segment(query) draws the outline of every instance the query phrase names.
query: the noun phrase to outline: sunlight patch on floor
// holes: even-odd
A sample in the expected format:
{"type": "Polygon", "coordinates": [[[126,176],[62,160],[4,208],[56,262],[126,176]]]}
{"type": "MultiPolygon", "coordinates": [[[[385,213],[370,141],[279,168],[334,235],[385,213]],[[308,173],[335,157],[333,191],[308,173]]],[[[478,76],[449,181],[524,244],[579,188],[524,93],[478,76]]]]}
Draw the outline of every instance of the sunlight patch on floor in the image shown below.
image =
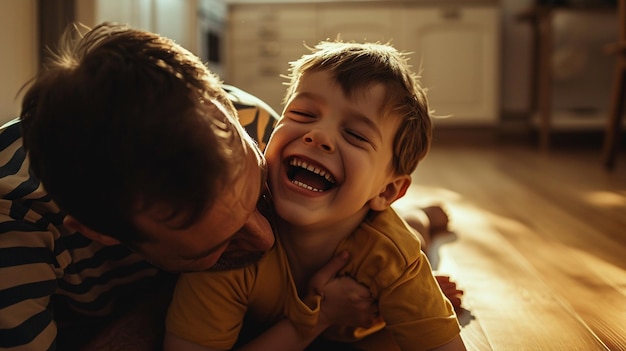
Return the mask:
{"type": "Polygon", "coordinates": [[[583,194],[584,201],[590,204],[601,207],[621,207],[626,206],[626,195],[618,193],[605,191],[591,191],[583,194]]]}

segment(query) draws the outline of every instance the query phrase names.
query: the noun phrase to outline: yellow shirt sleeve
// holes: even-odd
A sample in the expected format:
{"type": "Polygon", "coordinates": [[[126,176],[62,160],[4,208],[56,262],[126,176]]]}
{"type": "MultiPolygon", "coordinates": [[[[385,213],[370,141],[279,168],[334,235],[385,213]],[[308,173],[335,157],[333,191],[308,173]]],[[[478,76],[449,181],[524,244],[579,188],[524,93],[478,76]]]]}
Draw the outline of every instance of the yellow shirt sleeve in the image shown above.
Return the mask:
{"type": "MultiPolygon", "coordinates": [[[[443,294],[433,275],[429,261],[421,249],[420,242],[392,209],[374,215],[365,222],[345,241],[339,246],[338,250],[349,250],[352,259],[343,270],[370,288],[374,297],[378,299],[381,315],[385,323],[384,331],[401,350],[426,350],[446,343],[459,334],[460,328],[452,305],[443,294]]],[[[357,344],[369,350],[367,338],[357,344]]],[[[366,331],[355,329],[353,335],[367,335],[366,331]]]]}
{"type": "Polygon", "coordinates": [[[247,307],[248,291],[253,283],[250,268],[219,272],[199,272],[182,274],[179,278],[168,312],[166,320],[166,330],[171,333],[181,338],[206,347],[221,349],[231,349],[236,342],[243,323],[247,307]]]}

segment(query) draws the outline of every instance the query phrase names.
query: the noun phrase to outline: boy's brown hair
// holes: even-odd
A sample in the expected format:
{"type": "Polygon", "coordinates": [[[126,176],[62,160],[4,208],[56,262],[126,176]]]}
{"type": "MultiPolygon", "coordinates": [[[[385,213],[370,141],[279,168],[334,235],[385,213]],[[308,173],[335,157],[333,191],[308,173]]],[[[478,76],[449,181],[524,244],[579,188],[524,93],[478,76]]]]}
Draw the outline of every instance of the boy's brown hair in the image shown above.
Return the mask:
{"type": "Polygon", "coordinates": [[[21,111],[24,144],[34,173],[60,208],[90,228],[128,243],[144,239],[136,229],[133,219],[136,214],[155,205],[165,205],[172,209],[171,218],[182,214],[187,220],[183,226],[191,225],[208,208],[237,171],[243,153],[242,130],[236,120],[236,111],[218,80],[197,57],[167,38],[117,24],[103,23],[76,40],[72,30],[67,32],[59,51],[26,92],[21,111]],[[216,107],[215,101],[222,105],[222,109],[216,107]]]}
{"type": "Polygon", "coordinates": [[[290,63],[290,74],[285,77],[289,79],[285,102],[286,104],[294,93],[301,76],[307,72],[316,71],[329,71],[341,87],[346,97],[351,98],[371,85],[379,83],[384,85],[386,96],[380,112],[385,118],[402,118],[394,139],[392,167],[395,174],[411,174],[429,150],[432,133],[432,124],[425,93],[418,83],[417,76],[411,69],[405,53],[401,53],[389,44],[344,42],[340,41],[322,41],[311,49],[312,53],[303,56],[299,59],[290,63]]]}

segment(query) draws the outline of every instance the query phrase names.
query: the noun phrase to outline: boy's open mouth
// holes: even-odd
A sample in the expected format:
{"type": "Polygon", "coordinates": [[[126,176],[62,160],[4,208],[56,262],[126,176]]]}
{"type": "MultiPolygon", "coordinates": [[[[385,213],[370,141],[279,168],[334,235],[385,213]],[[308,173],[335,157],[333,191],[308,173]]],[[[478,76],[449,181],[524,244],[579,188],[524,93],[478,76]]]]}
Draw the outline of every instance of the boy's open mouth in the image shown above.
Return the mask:
{"type": "Polygon", "coordinates": [[[323,192],[331,189],[335,185],[336,181],[330,172],[318,165],[314,165],[296,157],[292,157],[287,162],[287,176],[292,183],[298,186],[314,192],[323,192]]]}

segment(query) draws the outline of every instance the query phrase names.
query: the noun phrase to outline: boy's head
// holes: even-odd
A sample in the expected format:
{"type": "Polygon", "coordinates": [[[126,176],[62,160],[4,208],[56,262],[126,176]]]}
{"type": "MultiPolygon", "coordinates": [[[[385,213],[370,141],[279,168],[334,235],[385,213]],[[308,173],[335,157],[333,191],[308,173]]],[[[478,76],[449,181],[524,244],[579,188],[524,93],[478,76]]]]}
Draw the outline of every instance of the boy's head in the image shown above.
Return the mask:
{"type": "MultiPolygon", "coordinates": [[[[218,80],[197,57],[167,38],[119,25],[103,23],[76,40],[67,34],[59,52],[29,88],[24,97],[21,114],[24,143],[34,173],[60,208],[69,214],[65,224],[103,243],[124,242],[144,254],[157,264],[173,270],[206,269],[214,263],[253,212],[261,189],[260,154],[237,122],[235,110],[218,80]],[[222,207],[233,224],[217,223],[225,215],[213,213],[222,207]],[[252,179],[240,179],[244,174],[252,179]]],[[[271,230],[263,236],[271,241],[271,230]]],[[[262,243],[258,249],[267,249],[267,243],[262,243]]]]}
{"type": "Polygon", "coordinates": [[[347,97],[353,97],[361,93],[374,84],[381,84],[385,89],[385,101],[379,113],[385,117],[398,118],[400,123],[393,142],[393,171],[399,174],[411,174],[427,153],[431,143],[432,128],[427,99],[424,91],[419,85],[416,74],[408,63],[407,54],[400,52],[390,45],[377,43],[362,43],[331,41],[322,41],[312,48],[312,52],[291,63],[288,87],[284,101],[285,105],[293,95],[303,74],[315,71],[329,71],[347,97]]]}
{"type": "Polygon", "coordinates": [[[284,219],[292,224],[309,225],[342,221],[348,217],[359,218],[370,209],[383,210],[404,194],[411,181],[411,174],[428,150],[431,133],[431,125],[426,99],[407,63],[405,56],[389,45],[369,43],[320,42],[311,53],[291,63],[290,82],[285,100],[285,108],[265,151],[270,170],[270,183],[277,212],[284,219]]]}

